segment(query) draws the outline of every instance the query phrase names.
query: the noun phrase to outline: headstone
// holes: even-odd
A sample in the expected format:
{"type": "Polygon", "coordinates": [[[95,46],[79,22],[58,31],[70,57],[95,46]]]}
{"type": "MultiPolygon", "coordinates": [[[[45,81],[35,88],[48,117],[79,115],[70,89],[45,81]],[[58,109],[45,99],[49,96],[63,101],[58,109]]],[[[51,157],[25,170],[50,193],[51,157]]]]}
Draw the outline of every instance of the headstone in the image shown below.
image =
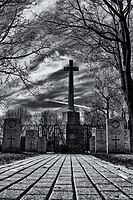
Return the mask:
{"type": "Polygon", "coordinates": [[[25,145],[25,151],[36,152],[37,151],[38,139],[38,131],[36,130],[26,130],[26,134],[25,145]]]}
{"type": "Polygon", "coordinates": [[[128,129],[124,129],[124,142],[125,152],[128,153],[130,152],[130,130],[128,129]]]}
{"type": "Polygon", "coordinates": [[[20,140],[21,126],[21,122],[19,118],[7,118],[5,119],[4,120],[4,126],[3,139],[2,148],[2,152],[20,152],[20,140]]]}
{"type": "Polygon", "coordinates": [[[84,148],[84,152],[87,152],[87,154],[90,150],[90,138],[92,134],[90,130],[89,124],[88,126],[86,123],[83,125],[83,136],[84,148]]]}
{"type": "Polygon", "coordinates": [[[41,153],[46,153],[46,146],[47,148],[46,142],[47,144],[46,140],[46,136],[41,136],[43,137],[39,137],[38,140],[38,152],[41,153]]]}
{"type": "Polygon", "coordinates": [[[108,152],[111,153],[124,153],[125,149],[124,142],[124,123],[123,119],[119,118],[121,117],[117,117],[113,119],[109,119],[108,123],[109,127],[108,136],[108,152]]]}
{"type": "Polygon", "coordinates": [[[95,136],[91,136],[90,139],[90,152],[93,153],[95,152],[95,136]]]}
{"type": "Polygon", "coordinates": [[[96,129],[96,133],[95,142],[96,142],[95,149],[96,147],[95,152],[100,152],[105,153],[106,151],[106,133],[105,129],[96,129]]]}
{"type": "Polygon", "coordinates": [[[24,152],[25,150],[25,136],[21,136],[21,152],[24,152]]]}

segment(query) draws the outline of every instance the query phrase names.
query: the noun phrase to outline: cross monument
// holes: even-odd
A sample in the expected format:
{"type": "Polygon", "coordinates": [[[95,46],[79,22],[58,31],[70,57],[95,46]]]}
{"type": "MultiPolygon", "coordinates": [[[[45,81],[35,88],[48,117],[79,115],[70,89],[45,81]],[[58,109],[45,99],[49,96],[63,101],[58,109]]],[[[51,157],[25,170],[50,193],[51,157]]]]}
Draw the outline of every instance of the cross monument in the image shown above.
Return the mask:
{"type": "Polygon", "coordinates": [[[68,102],[70,111],[74,111],[74,86],[73,75],[73,71],[79,71],[79,68],[77,67],[73,67],[73,60],[69,60],[69,67],[64,67],[64,71],[69,71],[69,81],[68,96],[68,102]]]}
{"type": "Polygon", "coordinates": [[[83,151],[83,139],[82,132],[80,124],[80,113],[75,111],[74,106],[74,82],[73,77],[74,77],[73,73],[74,71],[78,71],[78,67],[73,67],[73,60],[69,60],[69,67],[64,67],[64,71],[69,71],[69,78],[68,95],[68,102],[69,110],[67,112],[67,116],[66,133],[66,141],[67,149],[68,153],[82,153],[83,151]]]}

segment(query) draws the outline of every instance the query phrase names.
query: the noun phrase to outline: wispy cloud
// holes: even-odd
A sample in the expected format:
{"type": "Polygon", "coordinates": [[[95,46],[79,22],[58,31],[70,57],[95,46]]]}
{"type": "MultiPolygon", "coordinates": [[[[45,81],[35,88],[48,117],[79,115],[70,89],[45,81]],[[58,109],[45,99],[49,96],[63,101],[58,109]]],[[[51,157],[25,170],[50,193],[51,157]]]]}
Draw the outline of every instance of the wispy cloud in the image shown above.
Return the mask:
{"type": "MultiPolygon", "coordinates": [[[[8,85],[4,84],[0,87],[0,92],[1,98],[4,98],[10,106],[9,105],[9,109],[12,109],[18,106],[21,106],[31,111],[42,111],[45,109],[59,109],[61,108],[66,109],[68,100],[68,72],[64,71],[64,67],[69,65],[69,59],[73,59],[71,57],[67,56],[65,50],[60,49],[55,55],[50,58],[46,58],[45,54],[39,55],[34,57],[30,56],[24,59],[19,61],[23,67],[25,61],[29,68],[29,75],[34,84],[35,85],[30,85],[30,89],[37,91],[38,95],[36,97],[31,95],[26,89],[26,87],[21,84],[15,87],[10,88],[8,85]]],[[[92,94],[92,89],[94,85],[94,80],[88,76],[87,69],[83,63],[79,63],[78,61],[74,61],[74,66],[79,66],[79,72],[74,72],[75,97],[75,106],[80,108],[84,108],[89,109],[85,105],[89,98],[92,94]]],[[[36,0],[37,3],[32,5],[31,9],[24,10],[24,15],[27,19],[31,19],[35,13],[39,15],[42,11],[46,11],[49,8],[54,9],[56,0],[36,0]]]]}
{"type": "MultiPolygon", "coordinates": [[[[57,56],[57,58],[52,59],[47,59],[46,58],[45,63],[42,57],[38,58],[31,69],[29,72],[29,74],[32,78],[34,81],[34,85],[39,88],[39,93],[37,97],[36,98],[28,93],[27,90],[23,90],[23,87],[17,87],[11,90],[7,87],[5,95],[7,97],[7,101],[11,104],[10,108],[13,108],[17,106],[21,106],[31,111],[32,112],[34,111],[39,112],[44,110],[45,109],[57,109],[61,110],[65,109],[66,110],[68,106],[68,72],[67,72],[63,70],[64,66],[68,66],[70,57],[64,56],[60,56],[62,57],[57,56]]],[[[76,63],[75,65],[80,67],[79,72],[75,72],[74,74],[75,96],[75,107],[79,109],[89,109],[89,106],[85,105],[88,100],[93,94],[92,89],[94,86],[94,79],[88,77],[87,73],[87,68],[86,68],[80,63],[76,63]]],[[[1,92],[2,94],[2,89],[1,92]]]]}
{"type": "Polygon", "coordinates": [[[31,19],[34,15],[35,12],[38,16],[41,12],[48,10],[47,9],[49,8],[54,9],[55,7],[56,0],[49,0],[51,1],[47,0],[36,0],[36,2],[34,2],[30,8],[30,11],[29,9],[24,11],[24,15],[27,19],[31,19]]]}

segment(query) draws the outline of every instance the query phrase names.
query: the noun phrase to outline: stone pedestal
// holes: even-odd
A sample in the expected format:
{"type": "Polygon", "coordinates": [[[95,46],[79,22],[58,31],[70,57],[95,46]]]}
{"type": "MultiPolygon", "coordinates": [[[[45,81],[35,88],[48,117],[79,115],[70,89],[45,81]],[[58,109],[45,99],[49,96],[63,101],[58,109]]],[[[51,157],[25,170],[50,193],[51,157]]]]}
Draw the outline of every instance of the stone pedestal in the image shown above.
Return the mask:
{"type": "Polygon", "coordinates": [[[67,117],[66,134],[66,142],[68,150],[68,153],[83,153],[83,143],[82,130],[82,126],[80,124],[80,116],[78,112],[72,111],[68,111],[67,113],[67,117]]]}
{"type": "Polygon", "coordinates": [[[80,113],[73,111],[68,111],[67,114],[67,123],[73,125],[80,125],[80,113]]]}

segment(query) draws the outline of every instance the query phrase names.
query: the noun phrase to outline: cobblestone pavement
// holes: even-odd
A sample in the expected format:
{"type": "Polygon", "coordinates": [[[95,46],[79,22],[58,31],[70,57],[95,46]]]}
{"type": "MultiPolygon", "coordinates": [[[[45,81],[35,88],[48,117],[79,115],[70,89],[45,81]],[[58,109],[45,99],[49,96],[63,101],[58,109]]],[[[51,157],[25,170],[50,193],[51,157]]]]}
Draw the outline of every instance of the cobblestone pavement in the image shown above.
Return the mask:
{"type": "Polygon", "coordinates": [[[0,166],[0,200],[41,200],[56,200],[60,199],[73,200],[122,200],[133,199],[133,170],[129,169],[125,167],[119,166],[114,165],[101,160],[90,155],[73,155],[51,154],[45,154],[19,161],[13,163],[0,166]]]}

